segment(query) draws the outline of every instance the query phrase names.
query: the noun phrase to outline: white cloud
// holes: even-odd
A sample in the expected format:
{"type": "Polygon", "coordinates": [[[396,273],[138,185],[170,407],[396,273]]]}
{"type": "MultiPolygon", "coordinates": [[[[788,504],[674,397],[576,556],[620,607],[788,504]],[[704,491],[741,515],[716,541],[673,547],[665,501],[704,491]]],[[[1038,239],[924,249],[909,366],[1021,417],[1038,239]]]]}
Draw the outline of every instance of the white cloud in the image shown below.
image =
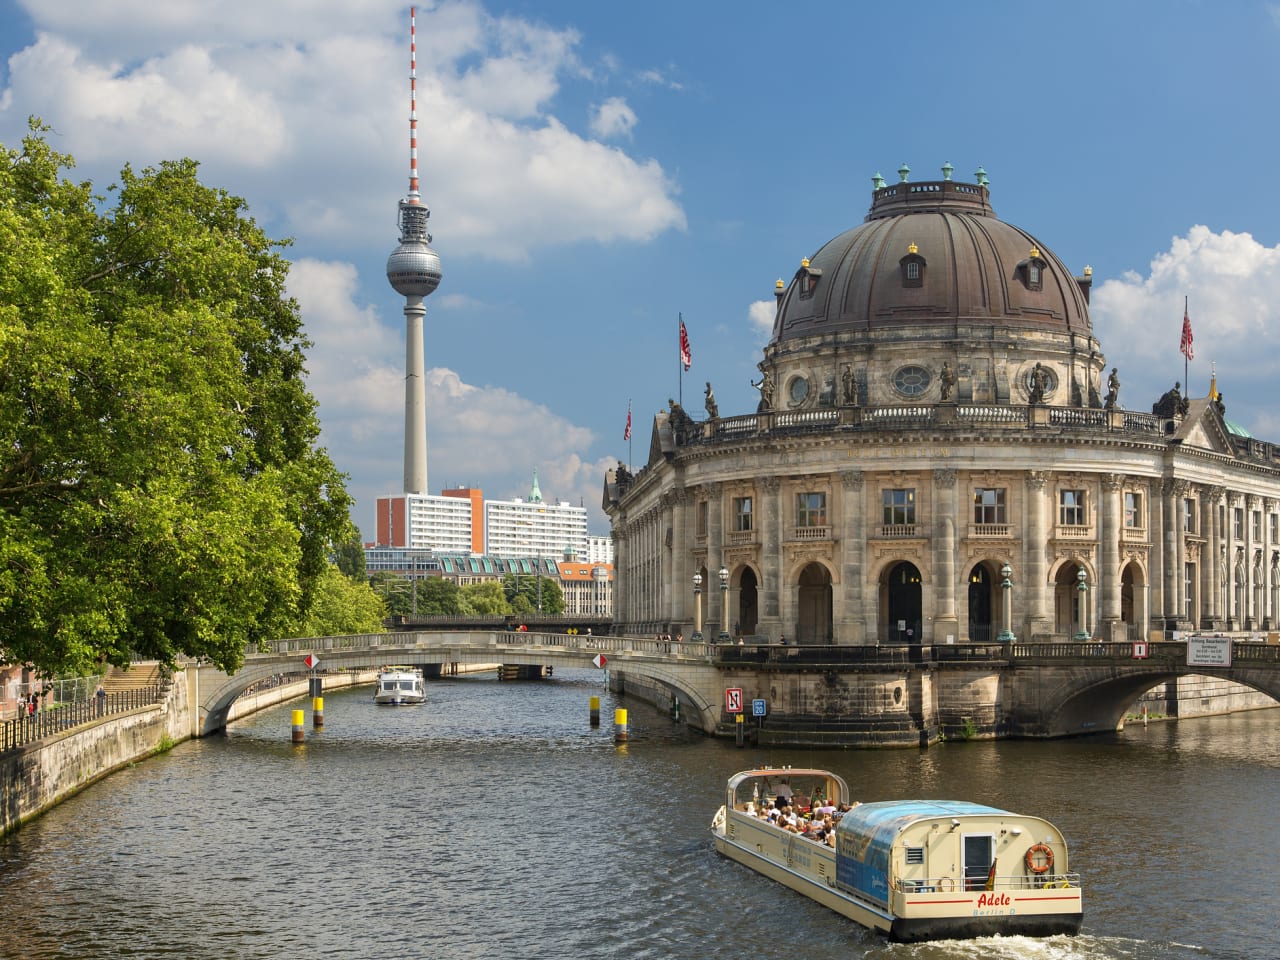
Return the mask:
{"type": "Polygon", "coordinates": [[[602,139],[629,138],[637,121],[637,116],[622,97],[612,97],[592,108],[590,127],[593,134],[602,139]]]}
{"type": "Polygon", "coordinates": [[[753,302],[748,306],[747,313],[751,329],[760,337],[766,341],[771,338],[775,319],[777,314],[777,303],[773,300],[759,300],[753,302]]]}
{"type": "MultiPolygon", "coordinates": [[[[28,4],[39,33],[35,44],[11,57],[9,86],[0,95],[0,143],[20,140],[28,114],[41,115],[56,131],[55,147],[76,157],[83,175],[109,182],[126,160],[138,167],[186,155],[201,161],[203,178],[253,200],[254,215],[277,235],[298,237],[350,257],[361,244],[383,249],[394,232],[394,201],[408,188],[408,26],[372,0],[352,4],[335,1],[219,4],[171,3],[154,13],[146,0],[109,0],[89,5],[62,0],[28,4]]],[[[574,131],[553,113],[562,83],[585,75],[575,53],[576,31],[551,29],[509,17],[492,18],[476,3],[447,3],[419,13],[417,75],[421,190],[433,209],[432,223],[449,255],[524,261],[536,250],[585,242],[645,242],[686,224],[676,186],[656,160],[638,158],[574,131]]],[[[618,131],[626,124],[625,105],[612,122],[618,131]]]]}
{"type": "Polygon", "coordinates": [[[1174,237],[1168,251],[1156,255],[1146,276],[1132,272],[1102,284],[1093,293],[1091,309],[1095,331],[1108,353],[1108,364],[1118,367],[1122,383],[1121,406],[1144,411],[1176,381],[1183,381],[1183,358],[1179,350],[1185,296],[1194,335],[1194,355],[1188,374],[1191,396],[1202,397],[1208,394],[1211,361],[1216,366],[1217,378],[1231,417],[1268,439],[1280,439],[1276,418],[1270,412],[1277,370],[1276,351],[1270,348],[1280,337],[1280,247],[1266,247],[1247,233],[1219,232],[1197,224],[1183,237],[1174,237]]]}

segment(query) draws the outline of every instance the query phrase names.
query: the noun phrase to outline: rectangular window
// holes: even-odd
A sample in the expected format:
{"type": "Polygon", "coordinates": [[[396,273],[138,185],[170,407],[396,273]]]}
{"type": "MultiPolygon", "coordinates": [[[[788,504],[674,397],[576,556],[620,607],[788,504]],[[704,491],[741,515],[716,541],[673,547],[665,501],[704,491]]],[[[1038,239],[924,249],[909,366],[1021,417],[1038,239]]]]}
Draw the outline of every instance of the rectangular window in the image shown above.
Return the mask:
{"type": "Polygon", "coordinates": [[[1270,544],[1280,544],[1280,515],[1274,514],[1269,514],[1269,520],[1270,544]]]}
{"type": "Polygon", "coordinates": [[[1252,511],[1252,541],[1256,544],[1262,542],[1262,535],[1263,531],[1262,524],[1262,515],[1261,511],[1252,511]]]}
{"type": "Polygon", "coordinates": [[[699,501],[696,506],[695,535],[701,537],[705,537],[707,533],[708,504],[707,501],[699,501]]]}
{"type": "Polygon", "coordinates": [[[977,488],[974,493],[974,522],[981,525],[992,524],[1006,524],[1006,490],[1002,488],[977,488]]]}
{"type": "Polygon", "coordinates": [[[883,491],[883,524],[888,525],[904,525],[916,523],[915,498],[915,492],[913,488],[904,489],[887,489],[883,491]]]}
{"type": "Polygon", "coordinates": [[[1183,500],[1183,528],[1184,532],[1194,534],[1196,531],[1196,500],[1188,498],[1183,500]]]}
{"type": "Polygon", "coordinates": [[[1194,620],[1194,607],[1193,602],[1195,593],[1196,575],[1196,568],[1194,563],[1185,563],[1184,568],[1184,618],[1188,620],[1194,620]]]}
{"type": "Polygon", "coordinates": [[[1126,528],[1137,529],[1143,529],[1145,525],[1142,509],[1142,494],[1137,492],[1124,492],[1124,524],[1126,528]]]}
{"type": "Polygon", "coordinates": [[[826,512],[826,492],[808,492],[797,494],[797,516],[796,523],[797,527],[821,527],[827,525],[826,512]]]}
{"type": "Polygon", "coordinates": [[[1241,508],[1233,508],[1233,538],[1238,541],[1244,540],[1244,510],[1241,508]]]}
{"type": "Polygon", "coordinates": [[[1086,526],[1085,490],[1060,490],[1060,509],[1059,524],[1065,526],[1086,526]]]}
{"type": "Polygon", "coordinates": [[[733,498],[734,532],[749,532],[753,529],[752,522],[752,496],[733,498]]]}

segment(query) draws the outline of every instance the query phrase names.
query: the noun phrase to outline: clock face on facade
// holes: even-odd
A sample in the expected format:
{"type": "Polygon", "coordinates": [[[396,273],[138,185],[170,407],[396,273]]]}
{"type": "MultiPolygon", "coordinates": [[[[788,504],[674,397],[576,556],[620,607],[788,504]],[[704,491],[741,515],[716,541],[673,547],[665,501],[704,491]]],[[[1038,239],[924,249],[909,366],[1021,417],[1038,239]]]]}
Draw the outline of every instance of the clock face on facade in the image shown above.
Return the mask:
{"type": "Polygon", "coordinates": [[[809,392],[809,384],[807,378],[802,376],[798,376],[791,380],[788,389],[788,393],[791,404],[797,406],[804,402],[809,392]]]}
{"type": "Polygon", "coordinates": [[[900,368],[893,374],[893,386],[901,394],[908,397],[918,397],[926,391],[931,382],[931,373],[925,368],[918,365],[908,365],[900,368]]]}

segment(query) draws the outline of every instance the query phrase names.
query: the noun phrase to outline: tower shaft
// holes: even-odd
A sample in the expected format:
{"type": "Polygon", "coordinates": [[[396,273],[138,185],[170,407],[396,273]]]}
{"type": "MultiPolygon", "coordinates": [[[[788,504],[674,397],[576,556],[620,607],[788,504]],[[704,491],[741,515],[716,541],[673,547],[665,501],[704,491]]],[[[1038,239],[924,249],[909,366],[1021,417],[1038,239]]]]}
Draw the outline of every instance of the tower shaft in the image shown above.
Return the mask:
{"type": "Polygon", "coordinates": [[[406,324],[405,434],[404,463],[404,493],[428,494],[427,460],[424,331],[425,306],[421,297],[407,297],[404,312],[406,324]]]}

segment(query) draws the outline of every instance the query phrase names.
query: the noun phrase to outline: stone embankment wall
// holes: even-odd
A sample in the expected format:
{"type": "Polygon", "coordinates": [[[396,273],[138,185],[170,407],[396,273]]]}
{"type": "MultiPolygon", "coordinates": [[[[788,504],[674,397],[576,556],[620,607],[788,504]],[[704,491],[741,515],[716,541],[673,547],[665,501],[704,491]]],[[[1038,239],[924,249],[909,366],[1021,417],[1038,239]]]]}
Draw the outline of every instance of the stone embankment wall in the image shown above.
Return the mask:
{"type": "MultiPolygon", "coordinates": [[[[158,704],[110,716],[100,721],[78,727],[0,755],[0,835],[4,835],[63,800],[121,768],[162,751],[191,736],[192,716],[186,671],[176,671],[165,698],[158,704]]],[[[231,720],[307,694],[309,685],[305,679],[298,682],[278,685],[241,697],[232,708],[231,720]]],[[[375,671],[323,675],[325,690],[373,682],[375,671]]]]}

